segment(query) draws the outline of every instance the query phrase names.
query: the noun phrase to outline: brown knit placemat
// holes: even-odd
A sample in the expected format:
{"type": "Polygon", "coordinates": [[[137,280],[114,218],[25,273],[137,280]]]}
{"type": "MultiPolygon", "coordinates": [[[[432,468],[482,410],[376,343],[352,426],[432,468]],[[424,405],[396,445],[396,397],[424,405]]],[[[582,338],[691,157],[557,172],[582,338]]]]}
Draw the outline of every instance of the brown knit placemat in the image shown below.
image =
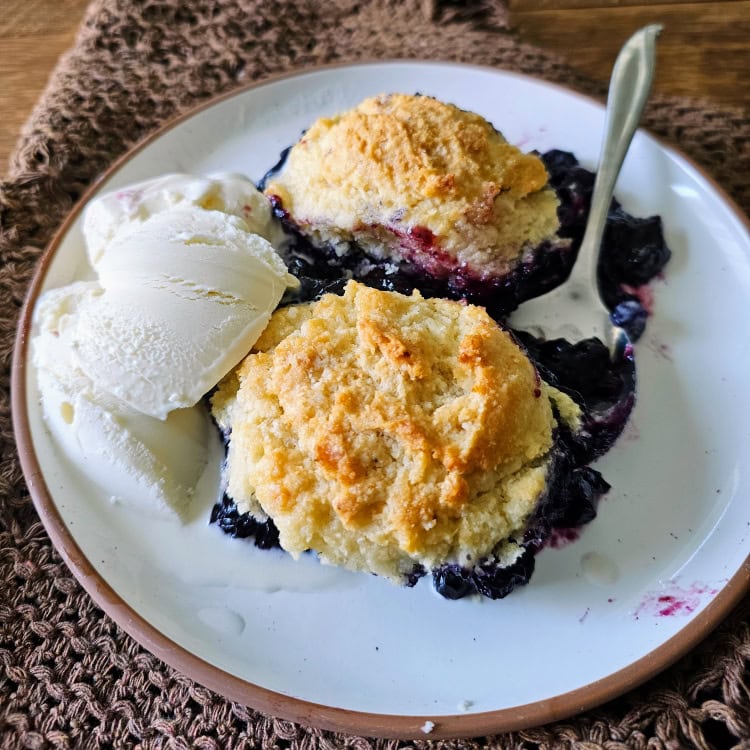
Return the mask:
{"type": "MultiPolygon", "coordinates": [[[[601,96],[602,87],[584,79],[558,58],[518,41],[508,30],[506,14],[500,0],[463,3],[458,0],[275,0],[98,0],[91,5],[72,51],[61,61],[20,142],[8,180],[0,185],[0,486],[0,742],[2,747],[42,747],[245,748],[515,748],[529,750],[555,747],[585,749],[750,748],[750,600],[746,599],[718,630],[685,659],[638,690],[593,711],[554,725],[481,740],[399,742],[351,737],[310,729],[262,715],[222,698],[161,663],[130,638],[93,604],[55,552],[31,504],[16,456],[10,418],[9,375],[16,317],[40,251],[86,186],[123,151],[169,118],[212,96],[269,75],[330,62],[393,58],[456,60],[501,67],[556,81],[601,96]]],[[[655,97],[647,110],[646,124],[707,168],[747,212],[750,207],[750,118],[746,111],[714,108],[705,103],[655,97]]]]}

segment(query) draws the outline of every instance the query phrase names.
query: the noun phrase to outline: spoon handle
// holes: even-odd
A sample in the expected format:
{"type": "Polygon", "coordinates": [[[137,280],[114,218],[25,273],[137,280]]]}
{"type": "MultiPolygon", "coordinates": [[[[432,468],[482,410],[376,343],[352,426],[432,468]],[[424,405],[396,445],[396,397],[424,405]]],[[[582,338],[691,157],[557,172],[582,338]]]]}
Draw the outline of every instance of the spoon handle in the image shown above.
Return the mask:
{"type": "Polygon", "coordinates": [[[606,108],[604,134],[592,197],[589,217],[575,267],[577,274],[593,289],[599,289],[597,270],[599,253],[607,216],[618,175],[629,146],[639,122],[649,94],[653,77],[655,56],[655,40],[662,28],[658,23],[641,28],[623,46],[613,68],[606,108]]]}

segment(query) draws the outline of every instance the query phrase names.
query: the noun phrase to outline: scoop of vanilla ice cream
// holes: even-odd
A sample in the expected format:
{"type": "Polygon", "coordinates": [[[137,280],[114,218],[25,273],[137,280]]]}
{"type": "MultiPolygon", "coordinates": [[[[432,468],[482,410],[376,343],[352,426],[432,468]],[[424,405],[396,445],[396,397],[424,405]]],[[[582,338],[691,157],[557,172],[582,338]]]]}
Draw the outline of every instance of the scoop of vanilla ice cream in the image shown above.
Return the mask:
{"type": "Polygon", "coordinates": [[[103,389],[82,370],[76,356],[76,336],[80,333],[78,319],[82,309],[104,295],[96,282],[79,282],[47,293],[40,298],[35,313],[37,332],[32,349],[44,417],[57,444],[67,459],[80,469],[84,476],[114,500],[122,501],[150,516],[161,517],[180,515],[186,510],[195,487],[206,466],[211,429],[205,411],[200,407],[174,410],[164,421],[142,414],[103,389]]]}
{"type": "Polygon", "coordinates": [[[245,222],[247,230],[266,239],[277,248],[281,248],[285,240],[280,226],[273,216],[268,202],[251,181],[242,175],[225,173],[204,177],[175,173],[128,186],[101,196],[90,203],[84,212],[83,229],[89,260],[95,269],[113,238],[137,229],[152,216],[176,207],[195,207],[237,216],[245,222]]]}
{"type": "Polygon", "coordinates": [[[213,431],[203,408],[194,405],[248,352],[264,328],[287,287],[298,285],[273,247],[281,248],[284,236],[265,199],[247,178],[231,175],[202,178],[175,173],[102,196],[87,206],[84,219],[84,239],[98,282],[80,282],[43,294],[37,302],[32,349],[46,423],[67,458],[104,492],[154,516],[184,511],[207,463],[209,441],[213,431]]]}
{"type": "Polygon", "coordinates": [[[242,218],[185,204],[157,213],[126,233],[114,235],[97,264],[100,288],[85,295],[78,303],[71,320],[68,340],[77,366],[99,387],[143,413],[163,420],[173,410],[192,406],[246,355],[268,322],[287,287],[297,283],[269,242],[256,234],[251,234],[242,218]]]}

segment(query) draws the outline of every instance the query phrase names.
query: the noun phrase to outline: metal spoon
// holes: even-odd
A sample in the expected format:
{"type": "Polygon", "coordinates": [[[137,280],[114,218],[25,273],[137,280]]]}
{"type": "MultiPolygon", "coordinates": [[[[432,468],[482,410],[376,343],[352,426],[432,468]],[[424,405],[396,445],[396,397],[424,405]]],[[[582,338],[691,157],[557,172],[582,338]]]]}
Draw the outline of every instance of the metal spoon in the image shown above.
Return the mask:
{"type": "Polygon", "coordinates": [[[554,290],[524,303],[510,318],[510,326],[515,329],[524,330],[544,339],[559,337],[574,341],[594,336],[607,344],[613,361],[619,361],[633,348],[625,330],[614,324],[600,294],[597,269],[602,238],[616,180],[647,100],[653,77],[656,39],[663,26],[655,24],[640,29],[623,45],[613,68],[606,107],[604,135],[587,224],[576,262],[568,279],[554,290]]]}

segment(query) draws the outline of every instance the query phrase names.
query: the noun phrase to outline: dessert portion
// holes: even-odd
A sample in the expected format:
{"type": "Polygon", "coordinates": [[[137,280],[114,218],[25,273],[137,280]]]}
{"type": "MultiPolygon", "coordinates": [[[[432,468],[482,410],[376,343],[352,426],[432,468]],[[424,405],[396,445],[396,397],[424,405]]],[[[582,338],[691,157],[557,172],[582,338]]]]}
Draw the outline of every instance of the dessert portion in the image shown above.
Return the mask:
{"type": "MultiPolygon", "coordinates": [[[[495,318],[502,319],[525,300],[547,292],[567,279],[583,235],[595,175],[579,165],[573,154],[555,149],[541,155],[522,153],[481,117],[428,97],[394,94],[375,97],[340,115],[316,121],[259,182],[289,235],[284,252],[290,271],[301,279],[300,299],[341,289],[341,278],[356,278],[371,286],[408,294],[416,287],[425,295],[464,299],[485,306],[495,318]]],[[[603,242],[600,282],[606,303],[634,341],[643,333],[649,312],[644,286],[662,270],[670,256],[658,217],[635,218],[614,200],[603,242]]]]}
{"type": "Polygon", "coordinates": [[[219,386],[211,400],[214,418],[228,437],[227,492],[240,514],[249,513],[259,527],[270,519],[278,530],[280,546],[294,555],[313,549],[323,561],[384,576],[398,583],[411,582],[429,570],[445,580],[451,568],[461,571],[512,569],[526,551],[529,522],[547,499],[558,468],[558,426],[562,417],[566,431],[576,430],[581,412],[571,399],[543,382],[517,342],[481,308],[449,300],[379,291],[351,281],[341,296],[326,294],[319,301],[279,309],[247,358],[219,386]]]}
{"type": "MultiPolygon", "coordinates": [[[[310,548],[329,561],[412,583],[430,569],[437,592],[452,599],[475,593],[498,599],[529,580],[537,552],[556,530],[582,526],[595,516],[598,499],[610,486],[589,463],[609,450],[625,426],[635,400],[635,366],[631,355],[613,364],[605,345],[594,338],[573,344],[564,340],[542,341],[522,332],[511,333],[539,374],[542,402],[552,404],[551,443],[534,458],[535,476],[544,478],[524,496],[516,516],[493,511],[494,524],[485,528],[484,546],[471,547],[462,521],[445,514],[447,531],[435,554],[394,524],[389,490],[397,487],[414,514],[421,512],[421,491],[410,494],[385,469],[389,455],[408,473],[411,457],[391,439],[382,456],[367,448],[359,457],[359,437],[347,442],[326,420],[326,407],[311,397],[310,422],[300,431],[267,423],[296,413],[288,392],[276,390],[282,371],[269,381],[268,371],[281,367],[285,378],[304,371],[306,386],[333,389],[333,381],[311,365],[332,341],[348,334],[350,346],[360,347],[359,307],[331,298],[330,293],[358,300],[351,279],[375,289],[402,294],[414,306],[451,299],[480,305],[499,324],[521,301],[544,293],[566,279],[583,235],[595,177],[569,153],[522,154],[480,117],[427,97],[394,95],[371,98],[347,113],[315,122],[260,182],[289,236],[283,254],[300,285],[281,302],[293,306],[277,313],[253,353],[223,384],[213,400],[214,412],[229,444],[227,495],[213,509],[211,521],[232,536],[252,538],[261,549],[280,545],[296,554],[310,548]],[[336,311],[346,332],[331,333],[318,319],[317,305],[336,311]],[[305,335],[317,342],[297,361],[293,352],[305,335]],[[304,467],[303,487],[287,487],[298,467],[304,467]],[[301,490],[303,516],[295,517],[296,490],[301,490]],[[260,448],[267,433],[284,443],[260,448]],[[342,491],[331,489],[339,470],[342,491]],[[370,486],[360,472],[381,484],[370,486]]],[[[604,240],[600,276],[603,293],[616,321],[636,340],[643,332],[649,312],[644,287],[670,259],[658,217],[634,218],[613,201],[604,240]]],[[[381,403],[383,397],[363,394],[348,399],[357,418],[342,421],[341,434],[386,436],[381,426],[368,425],[367,403],[381,403]]],[[[392,353],[413,351],[402,339],[412,330],[400,320],[381,341],[397,341],[392,353]]],[[[395,386],[397,408],[407,408],[406,386],[395,386]]],[[[437,384],[445,382],[445,362],[430,371],[437,384]]],[[[437,427],[428,420],[429,428],[415,430],[417,445],[437,427]]],[[[430,333],[438,343],[450,328],[434,324],[430,333]]],[[[378,370],[367,361],[362,377],[370,380],[378,370]]],[[[357,381],[348,362],[345,387],[357,381]]],[[[430,462],[438,461],[440,450],[430,450],[430,462]]],[[[447,358],[458,342],[443,346],[447,358]]],[[[486,497],[501,497],[482,484],[486,497]]],[[[365,361],[350,355],[358,367],[365,361]]]]}
{"type": "Polygon", "coordinates": [[[559,237],[558,200],[539,155],[523,153],[510,143],[483,118],[427,96],[394,94],[368,98],[355,108],[336,117],[317,119],[292,148],[278,171],[266,177],[264,190],[287,221],[317,249],[326,249],[341,257],[357,250],[376,260],[402,264],[458,290],[488,286],[498,288],[522,265],[528,265],[537,254],[565,251],[570,242],[559,237]]]}
{"type": "MultiPolygon", "coordinates": [[[[286,289],[297,284],[273,246],[236,214],[208,208],[186,199],[162,207],[163,185],[180,184],[185,195],[230,195],[236,180],[224,191],[218,182],[195,178],[195,186],[183,175],[143,183],[129,193],[127,222],[113,209],[123,201],[110,193],[90,204],[83,232],[98,280],[76,283],[41,296],[35,312],[36,335],[32,345],[45,419],[69,458],[109,495],[159,512],[183,510],[205,465],[211,426],[200,403],[203,396],[245,355],[265,327],[286,289]],[[91,220],[91,216],[120,216],[108,224],[91,220]]],[[[264,225],[272,221],[267,205],[254,213],[264,225]]],[[[240,201],[218,201],[207,205],[236,208],[240,201]]],[[[242,202],[251,198],[250,183],[243,181],[242,202]]],[[[262,208],[264,200],[255,188],[254,204],[262,208]]]]}

